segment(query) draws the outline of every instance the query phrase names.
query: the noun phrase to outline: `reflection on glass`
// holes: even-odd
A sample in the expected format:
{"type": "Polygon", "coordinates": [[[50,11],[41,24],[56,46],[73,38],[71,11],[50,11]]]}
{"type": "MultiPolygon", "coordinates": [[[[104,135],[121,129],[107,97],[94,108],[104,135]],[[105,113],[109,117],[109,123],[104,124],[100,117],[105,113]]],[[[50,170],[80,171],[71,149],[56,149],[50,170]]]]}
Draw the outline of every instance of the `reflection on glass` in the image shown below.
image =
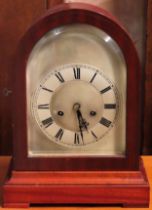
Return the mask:
{"type": "MultiPolygon", "coordinates": [[[[90,25],[80,24],[76,24],[74,25],[70,25],[55,29],[49,32],[43,37],[38,42],[33,49],[29,57],[27,65],[27,111],[28,141],[28,152],[29,156],[64,156],[73,155],[77,156],[94,155],[100,156],[101,155],[107,156],[116,155],[125,155],[125,147],[126,139],[125,140],[126,127],[126,64],[121,50],[112,38],[103,31],[90,25]],[[61,69],[60,73],[69,65],[82,65],[91,66],[99,71],[100,74],[105,76],[110,83],[113,84],[118,93],[119,109],[117,120],[110,132],[100,140],[94,143],[76,147],[68,146],[68,147],[61,144],[56,144],[51,138],[44,134],[37,124],[31,107],[33,103],[34,97],[38,92],[38,90],[44,81],[47,81],[47,75],[54,74],[55,70],[61,69]]],[[[83,70],[85,72],[83,80],[87,80],[87,78],[92,73],[87,69],[83,70]]],[[[53,77],[49,76],[50,78],[51,84],[53,84],[53,77]]],[[[71,73],[65,73],[65,77],[68,77],[71,73]]],[[[111,96],[106,100],[110,100],[106,103],[110,104],[111,96]]],[[[72,67],[70,72],[73,72],[72,67]]]]}

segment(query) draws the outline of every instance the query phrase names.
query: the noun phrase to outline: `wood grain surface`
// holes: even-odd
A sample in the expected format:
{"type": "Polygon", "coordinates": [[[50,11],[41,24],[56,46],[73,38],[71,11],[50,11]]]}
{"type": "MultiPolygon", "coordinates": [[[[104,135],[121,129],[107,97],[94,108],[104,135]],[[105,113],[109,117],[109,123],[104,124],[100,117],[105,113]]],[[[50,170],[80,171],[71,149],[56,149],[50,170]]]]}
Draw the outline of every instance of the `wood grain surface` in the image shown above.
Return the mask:
{"type": "Polygon", "coordinates": [[[146,58],[145,77],[145,100],[144,117],[144,138],[143,153],[146,154],[152,154],[152,136],[151,132],[152,128],[152,0],[150,0],[148,1],[147,26],[147,47],[146,58]]]}
{"type": "Polygon", "coordinates": [[[34,24],[30,28],[24,36],[17,53],[14,71],[14,79],[16,82],[14,85],[13,110],[18,110],[13,114],[14,128],[14,142],[13,170],[35,170],[37,171],[42,170],[76,170],[132,170],[136,170],[139,166],[139,161],[138,161],[141,131],[140,129],[141,119],[141,109],[140,105],[141,89],[141,69],[139,63],[139,61],[135,47],[128,33],[115,17],[109,13],[107,11],[93,5],[75,3],[71,4],[62,4],[49,11],[34,24]],[[122,51],[127,67],[127,89],[126,122],[126,154],[123,156],[86,156],[82,157],[74,156],[54,157],[56,156],[44,157],[28,157],[27,145],[28,141],[27,136],[27,126],[28,118],[26,106],[27,106],[26,99],[26,79],[27,61],[35,43],[49,31],[63,25],[74,24],[76,23],[84,24],[89,24],[102,30],[114,39],[122,51]]]}
{"type": "MultiPolygon", "coordinates": [[[[100,210],[119,210],[123,208],[119,207],[115,207],[109,206],[108,207],[103,205],[104,206],[98,205],[99,206],[85,205],[78,205],[80,206],[72,205],[74,206],[66,205],[61,205],[49,206],[45,205],[43,206],[37,206],[29,208],[29,209],[40,210],[75,210],[93,210],[91,209],[100,210]]],[[[151,188],[152,190],[152,157],[150,156],[144,156],[143,159],[145,167],[148,177],[151,188]]],[[[9,160],[8,157],[3,157],[1,158],[0,159],[0,165],[2,170],[0,170],[0,183],[2,184],[4,180],[4,178],[6,174],[7,169],[9,160]]],[[[149,208],[145,208],[148,210],[148,209],[152,209],[152,194],[150,194],[150,206],[149,208]]],[[[128,208],[131,210],[135,210],[138,208],[128,208]]],[[[15,209],[6,208],[4,209],[9,210],[13,210],[15,209]]],[[[146,209],[144,208],[140,208],[140,210],[144,210],[146,209]]],[[[0,192],[2,193],[1,189],[0,192]]],[[[1,206],[0,209],[2,209],[1,206]]]]}

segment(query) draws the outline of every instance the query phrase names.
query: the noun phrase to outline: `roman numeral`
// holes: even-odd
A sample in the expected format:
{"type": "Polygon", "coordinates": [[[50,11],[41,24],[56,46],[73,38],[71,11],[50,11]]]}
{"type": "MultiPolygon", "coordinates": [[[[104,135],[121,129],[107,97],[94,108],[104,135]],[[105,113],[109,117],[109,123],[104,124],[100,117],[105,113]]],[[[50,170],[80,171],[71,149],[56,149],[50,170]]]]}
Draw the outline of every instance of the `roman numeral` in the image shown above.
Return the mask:
{"type": "Polygon", "coordinates": [[[50,117],[42,121],[43,126],[46,128],[53,124],[53,119],[50,117]]]}
{"type": "Polygon", "coordinates": [[[94,73],[93,77],[91,78],[90,82],[91,84],[94,80],[97,74],[97,73],[98,72],[94,73]]]}
{"type": "Polygon", "coordinates": [[[56,134],[55,137],[59,140],[61,140],[62,137],[64,132],[63,129],[60,128],[56,134]]]}
{"type": "Polygon", "coordinates": [[[97,140],[97,138],[96,134],[92,131],[91,132],[92,136],[97,140]]]}
{"type": "Polygon", "coordinates": [[[38,109],[49,109],[49,104],[40,104],[39,106],[38,104],[38,109]]]}
{"type": "Polygon", "coordinates": [[[104,108],[107,109],[115,109],[116,108],[116,104],[104,104],[104,108]]]}
{"type": "Polygon", "coordinates": [[[80,68],[79,67],[75,67],[73,68],[74,74],[74,78],[76,79],[80,79],[80,68]]]}
{"type": "Polygon", "coordinates": [[[49,92],[53,92],[53,91],[45,87],[39,86],[44,90],[49,92]]]}
{"type": "Polygon", "coordinates": [[[80,143],[79,134],[75,133],[74,138],[74,144],[79,144],[80,143]]]}
{"type": "Polygon", "coordinates": [[[105,127],[109,127],[110,126],[112,122],[107,119],[103,117],[102,117],[100,121],[100,124],[104,125],[105,127]]]}
{"type": "Polygon", "coordinates": [[[56,72],[58,73],[55,73],[55,75],[57,78],[61,83],[65,82],[65,81],[60,72],[56,72]]]}
{"type": "Polygon", "coordinates": [[[111,90],[111,86],[109,86],[99,92],[101,93],[102,94],[103,94],[110,90],[111,90]]]}

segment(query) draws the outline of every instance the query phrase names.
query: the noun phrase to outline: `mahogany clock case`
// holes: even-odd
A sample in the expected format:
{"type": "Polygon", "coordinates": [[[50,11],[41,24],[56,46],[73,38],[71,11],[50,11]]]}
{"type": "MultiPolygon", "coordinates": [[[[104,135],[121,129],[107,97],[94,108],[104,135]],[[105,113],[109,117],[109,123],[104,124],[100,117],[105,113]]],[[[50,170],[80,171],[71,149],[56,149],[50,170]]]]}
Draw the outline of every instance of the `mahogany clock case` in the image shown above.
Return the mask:
{"type": "Polygon", "coordinates": [[[14,116],[14,145],[13,166],[15,170],[137,170],[139,167],[139,156],[140,134],[140,104],[141,72],[138,57],[132,41],[130,37],[122,26],[118,22],[115,18],[105,11],[94,6],[80,3],[73,3],[71,4],[66,4],[60,5],[50,11],[33,25],[27,32],[21,41],[19,49],[16,58],[16,66],[14,70],[15,80],[16,82],[14,88],[14,110],[16,110],[14,116]],[[113,157],[59,157],[36,157],[29,158],[27,152],[27,128],[26,121],[27,123],[26,108],[26,66],[29,55],[34,46],[42,36],[48,32],[48,31],[63,25],[74,24],[74,23],[87,24],[91,25],[103,30],[113,38],[122,50],[127,66],[127,100],[126,105],[127,109],[126,124],[126,153],[124,157],[115,156],[113,157]]]}
{"type": "Polygon", "coordinates": [[[115,18],[105,11],[100,8],[91,5],[80,3],[61,4],[51,10],[34,24],[27,32],[20,43],[16,58],[16,65],[14,71],[14,81],[17,81],[14,85],[14,117],[14,152],[11,178],[7,180],[4,186],[3,203],[3,207],[27,207],[31,204],[35,203],[48,204],[52,203],[61,204],[73,203],[86,204],[123,204],[123,206],[132,206],[147,207],[149,204],[149,187],[143,165],[139,157],[140,137],[140,124],[141,120],[140,116],[141,110],[140,104],[141,74],[138,57],[133,43],[126,31],[115,18]],[[70,156],[66,157],[28,157],[27,146],[27,133],[26,96],[26,69],[27,61],[31,51],[37,42],[49,31],[62,25],[75,24],[75,23],[92,25],[104,31],[114,39],[123,52],[127,67],[127,98],[126,105],[127,109],[126,122],[126,153],[124,156],[96,157],[89,156],[79,157],[70,156]]]}

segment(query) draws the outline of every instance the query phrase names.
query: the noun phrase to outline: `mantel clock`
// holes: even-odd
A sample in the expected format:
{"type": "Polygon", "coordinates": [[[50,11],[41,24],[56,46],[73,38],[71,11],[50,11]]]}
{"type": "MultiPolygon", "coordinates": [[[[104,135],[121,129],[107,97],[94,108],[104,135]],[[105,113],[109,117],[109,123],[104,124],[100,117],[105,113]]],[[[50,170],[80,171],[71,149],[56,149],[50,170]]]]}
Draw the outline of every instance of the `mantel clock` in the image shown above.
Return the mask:
{"type": "Polygon", "coordinates": [[[139,157],[141,121],[140,115],[141,111],[141,75],[138,57],[132,40],[120,23],[109,13],[95,6],[81,3],[68,3],[52,8],[27,31],[22,39],[17,53],[14,72],[14,101],[13,105],[14,119],[14,152],[11,176],[4,186],[4,207],[26,207],[32,204],[76,203],[83,204],[121,204],[125,206],[148,206],[149,198],[149,189],[142,162],[139,157]]]}

